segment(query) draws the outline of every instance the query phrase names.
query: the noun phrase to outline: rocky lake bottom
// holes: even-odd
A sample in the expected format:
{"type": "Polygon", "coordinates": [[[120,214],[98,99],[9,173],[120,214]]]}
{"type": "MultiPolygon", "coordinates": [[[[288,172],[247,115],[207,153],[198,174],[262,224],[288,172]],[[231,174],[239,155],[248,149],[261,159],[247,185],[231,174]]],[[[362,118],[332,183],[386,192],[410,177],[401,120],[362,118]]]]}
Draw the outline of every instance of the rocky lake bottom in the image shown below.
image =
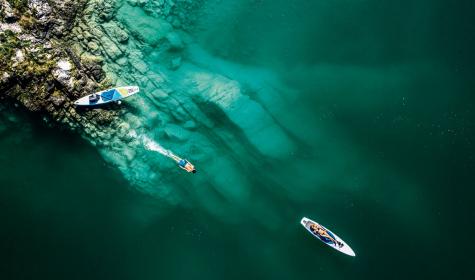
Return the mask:
{"type": "MultiPolygon", "coordinates": [[[[84,12],[72,28],[69,50],[82,61],[92,61],[105,71],[94,78],[111,85],[138,85],[142,92],[107,110],[115,111],[112,125],[70,123],[75,119],[83,121],[80,110],[58,120],[69,125],[50,125],[55,121],[7,104],[0,105],[0,202],[2,214],[0,278],[5,279],[303,279],[318,276],[333,279],[467,278],[474,273],[470,263],[471,238],[475,213],[470,206],[473,181],[475,120],[472,39],[465,34],[475,30],[468,14],[469,2],[451,5],[441,1],[403,1],[380,4],[377,0],[359,1],[252,1],[90,0],[85,4],[84,12]],[[355,250],[357,257],[353,259],[333,251],[308,234],[298,223],[305,215],[332,229],[355,250]],[[199,173],[186,175],[173,161],[151,148],[151,144],[191,160],[199,173]]],[[[75,88],[75,61],[62,61],[54,77],[66,88],[75,88]]]]}

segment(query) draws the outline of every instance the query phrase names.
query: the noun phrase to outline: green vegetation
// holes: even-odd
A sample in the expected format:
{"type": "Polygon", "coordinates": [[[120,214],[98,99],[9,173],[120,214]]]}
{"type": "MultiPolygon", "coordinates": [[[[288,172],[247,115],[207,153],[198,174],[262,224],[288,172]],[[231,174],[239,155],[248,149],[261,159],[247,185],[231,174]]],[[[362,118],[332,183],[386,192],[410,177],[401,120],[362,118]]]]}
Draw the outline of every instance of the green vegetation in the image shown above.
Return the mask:
{"type": "Polygon", "coordinates": [[[9,30],[8,30],[3,33],[0,33],[0,68],[5,68],[11,60],[11,59],[15,52],[15,49],[21,47],[21,43],[13,32],[9,30]]]}
{"type": "MultiPolygon", "coordinates": [[[[40,76],[48,73],[55,64],[55,61],[46,59],[41,55],[42,51],[41,49],[36,51],[34,55],[28,53],[25,53],[25,59],[14,67],[19,77],[34,76],[40,76]]],[[[23,49],[25,52],[25,47],[26,47],[30,44],[25,42],[20,41],[12,31],[7,30],[6,32],[0,34],[0,68],[13,70],[12,67],[13,59],[15,55],[17,50],[23,49]]]]}
{"type": "Polygon", "coordinates": [[[19,24],[22,28],[29,30],[34,29],[32,28],[36,25],[37,21],[33,16],[27,13],[20,17],[19,24]]]}
{"type": "Polygon", "coordinates": [[[7,2],[9,2],[12,7],[13,8],[20,12],[24,12],[26,10],[28,3],[28,1],[26,0],[7,0],[7,2]]]}
{"type": "Polygon", "coordinates": [[[27,73],[30,75],[37,76],[41,76],[49,73],[54,66],[56,61],[37,62],[30,60],[26,60],[26,61],[20,64],[18,68],[24,71],[22,71],[21,72],[23,73],[27,73]]]}

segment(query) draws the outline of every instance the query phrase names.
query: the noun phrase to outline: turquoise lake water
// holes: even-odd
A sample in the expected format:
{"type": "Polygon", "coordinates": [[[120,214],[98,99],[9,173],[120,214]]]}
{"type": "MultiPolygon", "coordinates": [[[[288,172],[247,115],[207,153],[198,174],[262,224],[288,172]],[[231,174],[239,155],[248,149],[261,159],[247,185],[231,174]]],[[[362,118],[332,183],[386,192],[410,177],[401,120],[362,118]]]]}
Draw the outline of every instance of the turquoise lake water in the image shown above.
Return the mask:
{"type": "MultiPolygon", "coordinates": [[[[474,25],[470,12],[475,5],[468,1],[403,1],[384,3],[375,0],[359,1],[204,1],[177,70],[163,70],[163,58],[151,36],[145,41],[141,54],[153,73],[164,72],[169,80],[170,94],[155,105],[147,83],[140,84],[145,93],[128,102],[131,113],[123,117],[142,135],[191,160],[199,169],[196,175],[185,174],[168,159],[139,145],[122,145],[130,160],[125,163],[114,149],[93,146],[77,134],[46,125],[39,116],[26,113],[20,108],[0,107],[0,201],[2,226],[0,230],[1,279],[302,279],[315,278],[342,279],[436,279],[449,278],[470,279],[474,272],[472,257],[475,214],[470,204],[473,200],[475,113],[473,50],[474,25]],[[309,235],[298,223],[304,215],[332,229],[356,251],[357,258],[345,257],[309,235]],[[181,103],[197,124],[181,123],[171,104],[181,103]]],[[[142,28],[154,36],[157,19],[125,1],[120,1],[116,17],[129,29],[142,28]]],[[[126,80],[130,73],[125,69],[119,78],[126,80]]]]}

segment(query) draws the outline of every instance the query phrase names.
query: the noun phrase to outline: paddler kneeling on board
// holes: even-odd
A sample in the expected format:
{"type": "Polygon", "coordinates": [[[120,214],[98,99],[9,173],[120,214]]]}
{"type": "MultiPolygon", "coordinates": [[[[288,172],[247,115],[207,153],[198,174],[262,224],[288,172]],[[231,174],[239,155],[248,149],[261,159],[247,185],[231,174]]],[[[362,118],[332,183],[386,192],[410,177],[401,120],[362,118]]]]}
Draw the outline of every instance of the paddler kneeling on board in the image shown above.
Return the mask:
{"type": "Polygon", "coordinates": [[[333,235],[329,234],[327,230],[321,226],[317,224],[311,224],[309,229],[323,241],[326,243],[330,242],[336,245],[340,248],[344,245],[333,237],[333,235]]]}
{"type": "Polygon", "coordinates": [[[176,156],[177,155],[170,154],[171,157],[177,162],[179,167],[184,170],[190,173],[195,173],[197,172],[194,166],[195,165],[193,165],[185,159],[182,159],[176,156]]]}

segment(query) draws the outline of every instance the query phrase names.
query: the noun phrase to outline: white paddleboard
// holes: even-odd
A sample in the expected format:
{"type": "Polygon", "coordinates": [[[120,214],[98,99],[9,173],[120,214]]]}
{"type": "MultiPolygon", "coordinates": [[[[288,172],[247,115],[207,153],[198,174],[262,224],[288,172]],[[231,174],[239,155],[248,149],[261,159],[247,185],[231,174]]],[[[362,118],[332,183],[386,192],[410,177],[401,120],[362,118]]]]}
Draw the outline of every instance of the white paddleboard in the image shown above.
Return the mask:
{"type": "Polygon", "coordinates": [[[122,87],[112,88],[95,93],[97,98],[93,99],[89,98],[95,94],[90,94],[79,99],[74,102],[75,105],[80,106],[95,106],[104,104],[117,101],[135,94],[139,92],[139,86],[126,86],[122,87]]]}
{"type": "Polygon", "coordinates": [[[347,245],[344,241],[331,231],[323,226],[308,218],[305,217],[301,219],[301,224],[315,237],[327,245],[347,255],[351,256],[355,256],[355,254],[351,247],[347,245]],[[321,227],[326,230],[329,235],[335,240],[337,244],[330,239],[323,237],[320,236],[312,231],[310,227],[312,224],[316,224],[316,225],[321,227]]]}

